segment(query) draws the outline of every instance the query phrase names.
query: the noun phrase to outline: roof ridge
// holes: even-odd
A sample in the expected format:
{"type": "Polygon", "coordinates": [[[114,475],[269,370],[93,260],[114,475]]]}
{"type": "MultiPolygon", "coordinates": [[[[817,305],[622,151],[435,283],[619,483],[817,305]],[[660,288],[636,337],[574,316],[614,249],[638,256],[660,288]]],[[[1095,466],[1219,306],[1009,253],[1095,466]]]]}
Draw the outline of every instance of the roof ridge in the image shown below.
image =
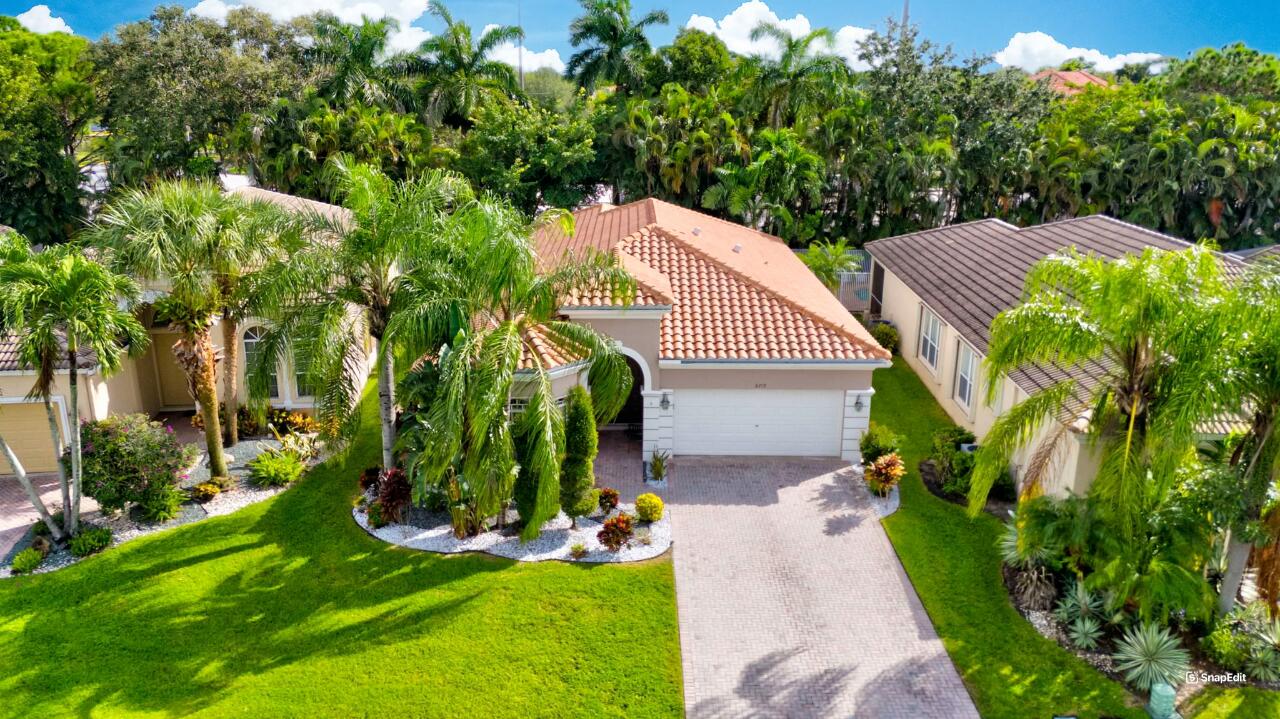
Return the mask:
{"type": "MultiPolygon", "coordinates": [[[[1162,232],[1103,213],[1094,213],[1092,214],[1072,217],[1022,228],[1018,231],[1026,231],[1044,227],[1081,222],[1094,219],[1098,219],[1117,224],[1137,231],[1144,234],[1156,237],[1179,244],[1185,249],[1196,247],[1204,247],[1200,243],[1187,240],[1183,238],[1162,232]]],[[[1229,259],[1234,263],[1244,264],[1242,258],[1230,252],[1221,250],[1209,250],[1215,255],[1224,259],[1229,259]]]]}
{"type": "Polygon", "coordinates": [[[994,223],[1008,229],[1018,232],[1029,228],[1023,228],[996,217],[990,217],[939,226],[932,228],[926,228],[906,233],[876,239],[864,244],[864,249],[878,243],[907,238],[917,237],[953,229],[994,223]]]}
{"type": "Polygon", "coordinates": [[[688,241],[678,236],[655,221],[640,229],[649,229],[674,242],[706,261],[755,289],[771,297],[814,322],[859,345],[874,353],[877,344],[868,344],[865,338],[825,318],[727,264],[688,241]]]}

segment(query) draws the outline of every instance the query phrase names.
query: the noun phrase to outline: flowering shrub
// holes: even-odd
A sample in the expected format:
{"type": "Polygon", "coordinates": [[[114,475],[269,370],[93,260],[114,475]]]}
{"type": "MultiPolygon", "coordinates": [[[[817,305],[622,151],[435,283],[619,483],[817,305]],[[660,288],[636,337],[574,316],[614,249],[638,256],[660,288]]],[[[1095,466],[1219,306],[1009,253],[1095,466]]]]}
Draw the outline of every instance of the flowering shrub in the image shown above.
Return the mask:
{"type": "Polygon", "coordinates": [[[599,490],[598,504],[603,513],[607,514],[617,507],[619,500],[619,494],[616,489],[604,487],[599,490]]]}
{"type": "MultiPolygon", "coordinates": [[[[268,408],[265,415],[266,422],[282,434],[305,433],[313,433],[319,431],[319,424],[314,418],[300,412],[281,408],[268,408]]],[[[247,437],[254,437],[268,434],[267,428],[248,407],[242,406],[237,411],[238,428],[241,435],[247,437]]],[[[192,427],[203,430],[203,418],[199,412],[191,418],[192,427]]],[[[225,404],[219,403],[220,416],[225,419],[225,404]]]]}
{"type": "Polygon", "coordinates": [[[905,474],[905,466],[900,456],[895,452],[878,458],[864,469],[864,476],[871,491],[881,496],[886,496],[905,474]]]}
{"type": "Polygon", "coordinates": [[[120,510],[130,503],[139,504],[147,516],[156,517],[176,512],[176,504],[173,500],[177,485],[194,459],[195,447],[185,447],[178,442],[171,428],[150,420],[144,413],[115,416],[85,424],[82,429],[83,493],[97,501],[104,510],[120,510]]]}
{"type": "Polygon", "coordinates": [[[628,544],[634,533],[632,518],[629,514],[622,512],[617,515],[606,520],[602,528],[597,535],[597,540],[611,551],[618,552],[628,544]]]}
{"type": "Polygon", "coordinates": [[[662,518],[664,511],[664,504],[662,499],[656,495],[651,493],[645,493],[636,497],[636,508],[638,516],[641,521],[648,522],[658,521],[662,518]]]}

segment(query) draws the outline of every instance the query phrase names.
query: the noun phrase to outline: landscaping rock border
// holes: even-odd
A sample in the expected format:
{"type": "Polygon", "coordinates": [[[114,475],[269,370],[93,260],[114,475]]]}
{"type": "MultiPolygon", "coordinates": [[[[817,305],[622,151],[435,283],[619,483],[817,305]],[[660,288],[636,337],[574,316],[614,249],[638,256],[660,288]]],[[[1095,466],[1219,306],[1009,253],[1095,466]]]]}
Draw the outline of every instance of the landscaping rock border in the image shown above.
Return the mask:
{"type": "MultiPolygon", "coordinates": [[[[479,552],[523,562],[560,561],[589,563],[621,563],[647,560],[666,554],[672,543],[669,508],[661,519],[647,525],[635,520],[635,538],[619,552],[611,552],[597,541],[596,535],[607,517],[599,513],[588,517],[579,517],[577,529],[571,529],[569,517],[562,513],[546,524],[537,539],[522,544],[514,530],[493,530],[465,539],[455,538],[446,513],[431,515],[435,520],[427,527],[404,524],[390,524],[376,529],[369,526],[365,507],[354,507],[352,514],[357,524],[375,538],[401,547],[443,554],[479,552]],[[569,549],[579,542],[588,550],[583,558],[574,558],[569,549]],[[645,544],[642,538],[647,529],[649,543],[645,544]]],[[[623,510],[635,517],[634,504],[621,504],[611,515],[623,510]]]]}
{"type": "MultiPolygon", "coordinates": [[[[284,491],[287,487],[258,487],[250,483],[248,463],[268,448],[277,448],[281,445],[275,439],[244,439],[236,446],[224,450],[231,475],[236,485],[203,504],[188,500],[181,505],[178,515],[169,521],[153,523],[133,518],[128,511],[106,515],[96,512],[85,513],[80,521],[87,526],[107,527],[112,530],[112,543],[105,551],[139,537],[213,517],[227,515],[246,507],[266,500],[284,491]]],[[[67,567],[86,558],[77,558],[65,547],[57,547],[47,556],[42,564],[30,574],[43,574],[67,567]]],[[[206,454],[202,453],[196,463],[179,485],[185,490],[210,478],[206,454]]],[[[13,557],[32,543],[33,535],[29,531],[0,562],[0,579],[14,577],[10,570],[13,557]]],[[[312,466],[322,460],[317,458],[307,465],[312,466]]]]}

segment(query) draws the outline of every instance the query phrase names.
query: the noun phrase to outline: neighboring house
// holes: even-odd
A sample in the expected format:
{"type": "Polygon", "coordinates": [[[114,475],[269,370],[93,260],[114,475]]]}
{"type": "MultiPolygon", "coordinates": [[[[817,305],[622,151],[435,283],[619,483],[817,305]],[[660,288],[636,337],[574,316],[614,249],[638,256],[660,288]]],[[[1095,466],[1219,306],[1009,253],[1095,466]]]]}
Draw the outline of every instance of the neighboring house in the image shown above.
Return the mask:
{"type": "Polygon", "coordinates": [[[1068,70],[1046,69],[1033,74],[1030,79],[1034,82],[1046,82],[1050,89],[1061,95],[1068,96],[1074,96],[1082,93],[1091,86],[1106,88],[1111,87],[1111,83],[1105,79],[1087,71],[1079,70],[1068,70]]]}
{"type": "MultiPolygon", "coordinates": [[[[126,358],[120,372],[107,379],[101,376],[95,358],[90,353],[82,358],[78,416],[83,420],[98,420],[113,414],[136,413],[184,412],[196,409],[184,374],[171,349],[178,336],[164,323],[156,321],[151,303],[165,294],[164,282],[145,285],[138,316],[151,335],[150,347],[138,358],[126,358]]],[[[27,399],[36,375],[30,368],[19,366],[12,339],[0,337],[0,434],[9,442],[29,472],[55,471],[56,467],[49,424],[41,401],[27,399]]],[[[272,382],[271,405],[308,412],[314,406],[312,394],[291,363],[281,363],[272,382]]],[[[344,208],[245,186],[232,191],[253,200],[271,201],[293,210],[310,210],[338,218],[348,216],[344,208]]],[[[261,322],[250,319],[240,323],[239,386],[242,401],[246,399],[245,365],[252,356],[265,327],[261,322]]],[[[56,406],[64,409],[69,399],[64,363],[54,385],[53,400],[56,406]]],[[[222,329],[216,320],[211,335],[217,352],[222,349],[222,329]]],[[[12,472],[6,460],[0,457],[0,476],[12,472]]],[[[218,394],[221,398],[223,371],[218,368],[218,394]]]]}
{"type": "Polygon", "coordinates": [[[1257,247],[1235,251],[1230,253],[1248,263],[1271,262],[1275,262],[1280,261],[1280,244],[1257,247]]]}
{"type": "MultiPolygon", "coordinates": [[[[1191,246],[1187,242],[1098,214],[1023,228],[992,219],[954,225],[871,242],[866,246],[873,259],[871,315],[891,322],[900,329],[902,355],[956,423],[974,432],[980,442],[997,418],[1014,405],[1068,377],[1078,377],[1086,387],[1103,375],[1104,368],[1098,364],[1068,368],[1054,365],[1025,367],[997,380],[994,402],[985,402],[988,385],[982,366],[988,347],[990,326],[996,315],[1020,301],[1026,273],[1038,260],[1067,248],[1110,258],[1139,253],[1148,247],[1177,251],[1191,246]]],[[[1096,456],[1085,444],[1084,422],[1069,416],[1072,438],[1058,455],[1052,478],[1044,485],[1049,492],[1084,492],[1096,473],[1096,456]]],[[[1012,470],[1017,479],[1049,427],[1014,458],[1012,470]]],[[[1224,262],[1241,268],[1240,260],[1223,254],[1224,262]]]]}
{"type": "MultiPolygon", "coordinates": [[[[568,253],[613,252],[638,281],[635,301],[625,308],[606,296],[568,298],[562,312],[568,319],[589,324],[618,341],[635,377],[632,395],[615,424],[640,430],[646,459],[656,450],[674,454],[815,455],[856,459],[859,440],[869,421],[873,369],[887,366],[890,357],[779,238],[653,199],[618,207],[596,206],[575,213],[576,233],[570,238],[549,227],[536,238],[543,261],[553,263],[568,253]]],[[[85,357],[79,416],[87,421],[130,412],[188,411],[194,409],[185,376],[170,350],[177,336],[153,319],[154,313],[146,303],[138,311],[153,340],[143,356],[126,361],[120,374],[102,379],[92,357],[85,357]]],[[[17,365],[12,342],[0,339],[0,429],[30,472],[55,469],[48,426],[41,404],[26,399],[35,374],[17,365]]],[[[308,410],[313,400],[290,363],[280,363],[273,386],[272,405],[308,410]]],[[[550,368],[556,393],[562,398],[573,384],[586,382],[585,366],[538,343],[542,364],[550,368]]],[[[317,212],[339,219],[349,216],[344,208],[246,186],[232,191],[251,199],[274,202],[292,210],[317,212]]],[[[250,320],[241,323],[241,393],[246,360],[252,357],[263,325],[250,320]]],[[[143,288],[148,304],[164,294],[163,284],[143,288]]],[[[69,395],[60,376],[53,392],[61,406],[69,395]]],[[[219,350],[222,330],[215,326],[211,334],[219,350]]],[[[10,471],[0,459],[0,474],[10,471]]]]}
{"type": "MultiPolygon", "coordinates": [[[[633,370],[634,393],[615,423],[641,428],[646,459],[656,450],[678,455],[818,455],[856,459],[860,437],[868,425],[874,369],[888,366],[890,357],[779,238],[659,200],[647,199],[621,206],[599,205],[575,212],[575,234],[566,237],[557,227],[544,228],[536,239],[543,262],[594,251],[615,253],[637,281],[637,298],[627,308],[604,296],[570,299],[561,311],[570,320],[587,324],[618,341],[633,370]]],[[[586,378],[582,367],[558,358],[546,358],[558,368],[557,393],[586,378]]]]}

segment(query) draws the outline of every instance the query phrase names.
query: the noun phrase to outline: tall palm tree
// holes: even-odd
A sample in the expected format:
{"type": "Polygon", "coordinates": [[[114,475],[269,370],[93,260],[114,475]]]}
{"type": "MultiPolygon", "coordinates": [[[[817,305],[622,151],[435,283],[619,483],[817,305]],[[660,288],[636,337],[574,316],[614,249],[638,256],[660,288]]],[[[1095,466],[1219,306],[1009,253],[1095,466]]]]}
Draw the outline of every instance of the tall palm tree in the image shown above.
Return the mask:
{"type": "Polygon", "coordinates": [[[287,257],[266,267],[254,306],[255,313],[271,321],[249,376],[250,396],[265,396],[271,371],[282,357],[307,356],[306,378],[309,385],[318,388],[316,402],[323,433],[333,440],[349,439],[357,429],[358,413],[354,411],[372,358],[376,367],[384,467],[395,467],[395,333],[392,322],[398,313],[414,311],[424,299],[407,290],[403,276],[423,261],[425,250],[432,246],[447,210],[472,198],[468,181],[452,172],[434,170],[398,184],[377,169],[340,156],[330,162],[331,181],[349,215],[304,214],[300,219],[309,231],[298,238],[287,257]],[[366,339],[376,340],[376,349],[366,339]]]}
{"type": "Polygon", "coordinates": [[[403,110],[412,103],[412,92],[400,65],[386,60],[389,37],[400,25],[392,17],[374,20],[364,16],[358,25],[349,24],[328,13],[316,17],[312,31],[312,45],[306,51],[306,58],[324,71],[316,89],[322,98],[339,105],[357,103],[403,110]]]}
{"type": "MultiPolygon", "coordinates": [[[[1166,498],[1179,468],[1195,446],[1197,428],[1230,399],[1233,388],[1219,379],[1229,375],[1231,336],[1239,328],[1214,309],[1227,294],[1218,261],[1210,251],[1195,247],[1177,253],[1152,249],[1113,261],[1069,251],[1044,259],[1029,270],[1023,303],[999,314],[993,323],[985,369],[987,378],[998,378],[1028,363],[1091,364],[1100,370],[1103,379],[1091,385],[1068,378],[1020,403],[999,418],[978,450],[970,495],[970,512],[980,511],[996,478],[1006,472],[1014,452],[1028,443],[1047,422],[1056,423],[1024,469],[1022,496],[1033,496],[1053,463],[1057,446],[1069,436],[1063,415],[1079,416],[1087,409],[1089,435],[1101,454],[1100,467],[1089,492],[1120,539],[1132,540],[1141,518],[1166,498]]],[[[997,382],[987,383],[992,399],[997,382]]]]}
{"type": "Polygon", "coordinates": [[[780,54],[776,61],[757,57],[756,62],[759,72],[753,84],[753,90],[760,93],[768,123],[775,128],[781,128],[796,114],[800,104],[810,96],[815,86],[822,80],[842,72],[847,73],[848,69],[841,59],[819,48],[829,48],[834,39],[833,33],[827,28],[819,28],[797,38],[776,23],[764,22],[752,30],[750,37],[754,42],[768,38],[779,44],[780,54]]]}
{"type": "Polygon", "coordinates": [[[667,13],[661,10],[651,11],[638,20],[631,19],[631,0],[579,0],[585,13],[570,24],[570,40],[573,47],[588,46],[571,57],[566,69],[566,74],[588,90],[593,90],[600,84],[612,82],[624,90],[633,90],[639,87],[643,79],[643,64],[651,52],[651,46],[645,32],[650,26],[667,24],[669,20],[667,13]]]}
{"type": "Polygon", "coordinates": [[[395,317],[392,328],[419,347],[435,348],[440,385],[412,444],[421,447],[408,464],[419,497],[429,486],[441,489],[466,510],[455,513],[455,530],[460,536],[477,532],[483,519],[496,514],[511,495],[516,475],[517,455],[537,488],[537,509],[533,517],[526,517],[525,538],[535,537],[543,523],[557,514],[563,419],[552,393],[546,351],[587,363],[595,411],[603,421],[614,417],[629,395],[631,376],[625,360],[610,339],[588,327],[559,319],[563,300],[588,288],[605,288],[626,304],[634,291],[633,281],[612,256],[595,255],[582,259],[539,258],[530,238],[538,223],[571,218],[561,211],[543,215],[533,224],[507,202],[485,198],[465,206],[448,219],[436,245],[435,259],[405,276],[407,290],[415,295],[414,310],[395,317]],[[514,419],[508,416],[507,403],[514,390],[529,397],[526,408],[514,419]]]}
{"type": "Polygon", "coordinates": [[[1235,303],[1221,305],[1232,317],[1235,326],[1249,329],[1236,335],[1239,344],[1222,348],[1222,352],[1236,360],[1236,370],[1225,376],[1234,383],[1233,400],[1221,409],[1229,415],[1245,410],[1249,428],[1226,460],[1237,480],[1241,501],[1236,504],[1241,511],[1232,519],[1227,547],[1227,568],[1219,592],[1219,612],[1226,613],[1234,606],[1252,546],[1250,531],[1262,518],[1271,498],[1270,492],[1280,478],[1280,366],[1280,262],[1255,264],[1247,278],[1239,287],[1235,303]]]}
{"type": "Polygon", "coordinates": [[[445,23],[444,32],[423,42],[408,64],[424,78],[419,86],[424,114],[434,123],[446,118],[453,118],[463,124],[467,122],[473,110],[486,95],[494,93],[513,97],[519,94],[519,82],[514,69],[507,63],[489,58],[491,53],[503,43],[521,41],[524,36],[523,29],[512,26],[496,26],[486,30],[476,42],[469,24],[455,20],[444,3],[432,2],[428,11],[445,23]]]}
{"type": "MultiPolygon", "coordinates": [[[[81,438],[79,415],[79,377],[87,362],[96,362],[102,376],[109,376],[120,369],[124,355],[138,355],[147,347],[147,333],[132,313],[120,305],[138,299],[138,286],[132,279],[114,273],[88,257],[79,248],[63,246],[35,253],[22,239],[12,234],[5,250],[6,260],[0,267],[0,314],[16,332],[18,355],[22,363],[36,369],[36,379],[29,396],[43,399],[48,409],[59,370],[66,370],[69,398],[66,420],[71,474],[64,493],[64,534],[77,534],[82,485],[81,438]]],[[[43,519],[48,515],[37,503],[43,519]]]]}
{"type": "MultiPolygon", "coordinates": [[[[235,361],[238,348],[237,323],[245,310],[246,275],[270,256],[277,221],[268,207],[250,207],[237,196],[225,195],[215,183],[174,181],[123,193],[105,207],[85,234],[89,242],[106,250],[113,269],[168,288],[166,294],[155,303],[158,318],[169,322],[181,336],[172,349],[187,378],[190,392],[201,413],[212,476],[227,475],[216,385],[217,356],[212,339],[212,326],[219,317],[223,318],[223,349],[229,366],[235,361]]],[[[229,391],[236,391],[233,365],[228,367],[229,391]]],[[[228,393],[229,410],[238,400],[228,393]]]]}
{"type": "Polygon", "coordinates": [[[805,211],[820,202],[824,176],[824,164],[819,156],[804,146],[796,132],[790,128],[781,130],[763,129],[753,137],[753,158],[745,167],[729,163],[715,170],[720,180],[703,195],[703,206],[711,209],[723,209],[750,225],[793,240],[800,239],[799,227],[805,211]]]}

